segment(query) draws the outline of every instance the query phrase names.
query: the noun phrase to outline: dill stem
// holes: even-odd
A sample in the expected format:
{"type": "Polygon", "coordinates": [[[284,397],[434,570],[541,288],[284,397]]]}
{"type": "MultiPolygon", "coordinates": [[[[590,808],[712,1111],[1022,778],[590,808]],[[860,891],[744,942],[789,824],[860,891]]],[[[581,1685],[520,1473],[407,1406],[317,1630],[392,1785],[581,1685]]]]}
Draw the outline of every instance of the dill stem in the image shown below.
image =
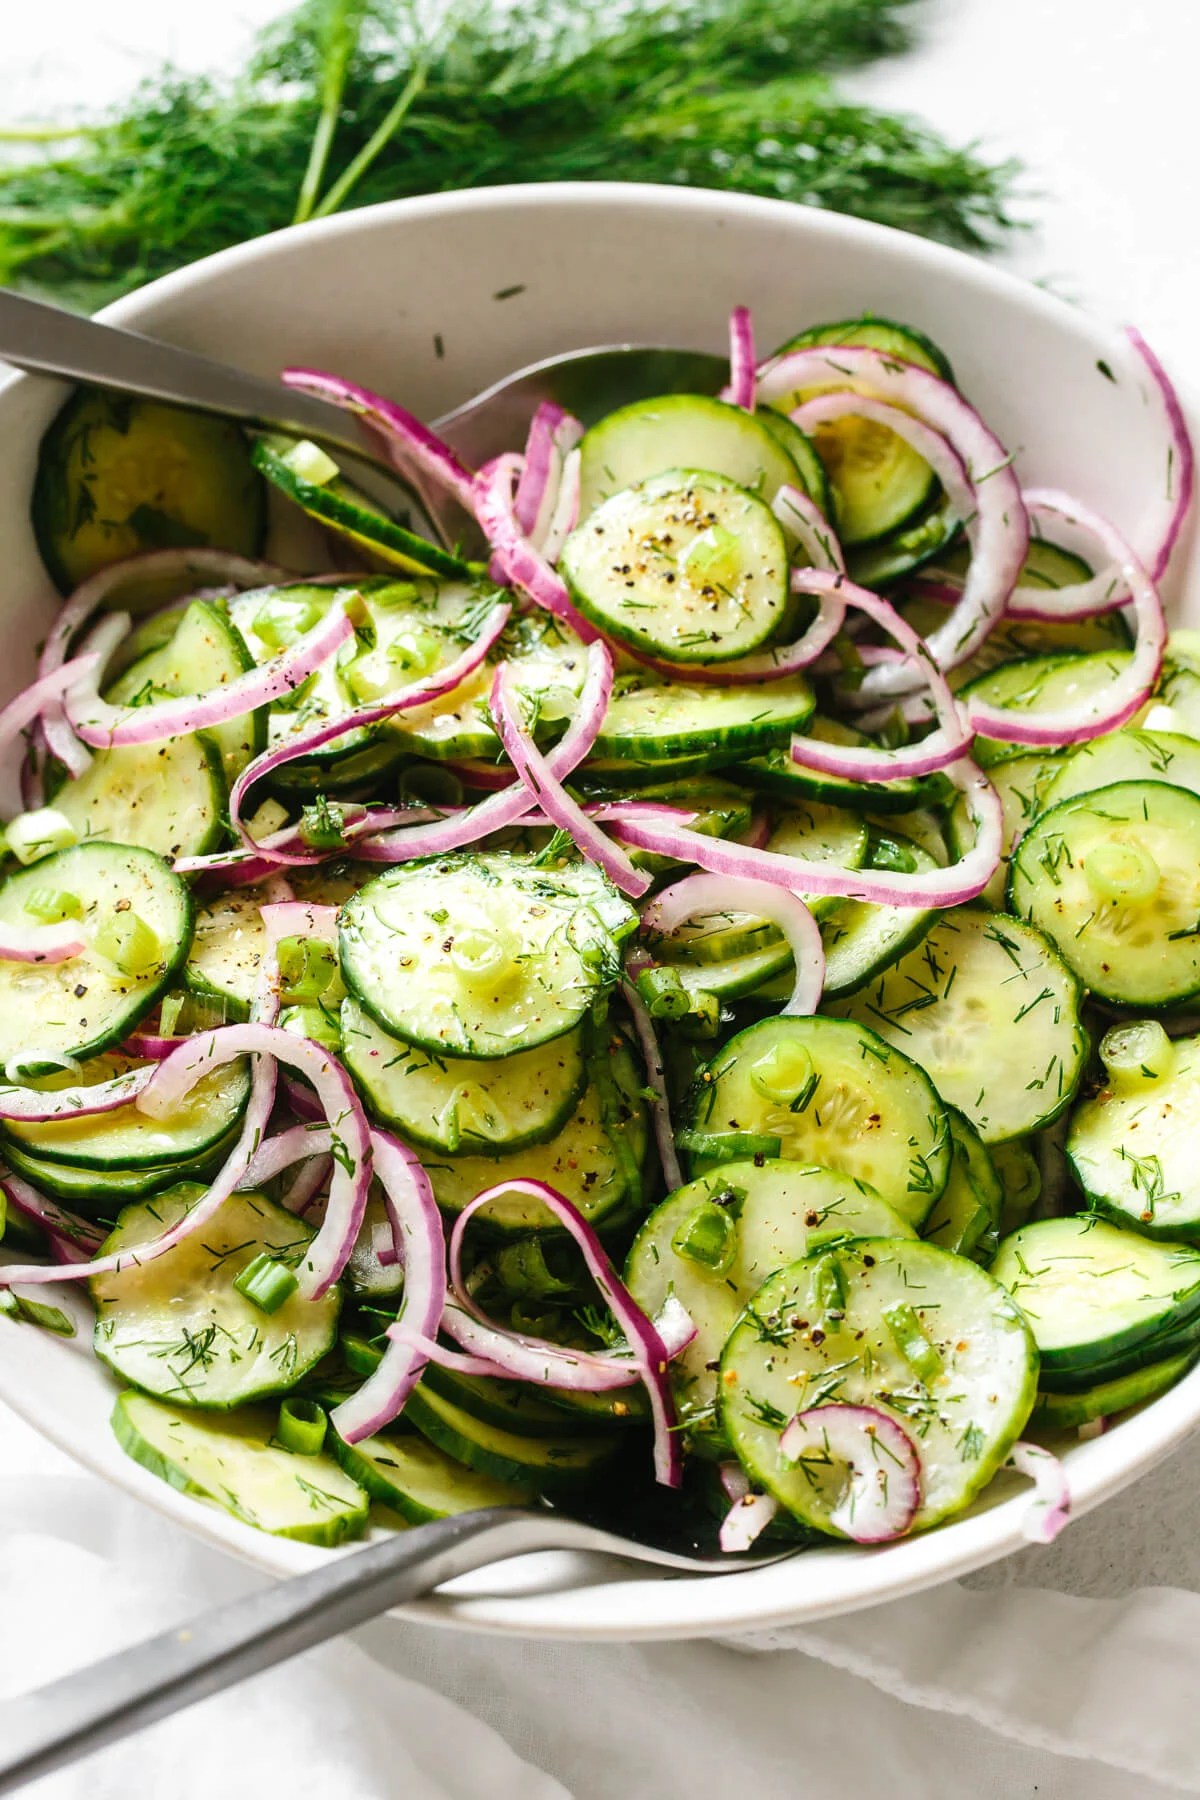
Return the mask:
{"type": "Polygon", "coordinates": [[[313,210],[309,216],[315,219],[329,216],[340,208],[352,189],[393,137],[426,85],[428,74],[428,62],[424,61],[415,68],[397,98],[372,136],[330,188],[321,202],[313,210]]]}
{"type": "Polygon", "coordinates": [[[350,23],[350,0],[341,0],[328,38],[322,84],[320,111],[292,222],[303,223],[313,215],[337,126],[346,83],[350,57],[357,41],[359,27],[350,23]]]}
{"type": "Polygon", "coordinates": [[[73,125],[37,125],[0,127],[0,143],[29,144],[58,142],[100,136],[109,126],[77,124],[73,125]]]}

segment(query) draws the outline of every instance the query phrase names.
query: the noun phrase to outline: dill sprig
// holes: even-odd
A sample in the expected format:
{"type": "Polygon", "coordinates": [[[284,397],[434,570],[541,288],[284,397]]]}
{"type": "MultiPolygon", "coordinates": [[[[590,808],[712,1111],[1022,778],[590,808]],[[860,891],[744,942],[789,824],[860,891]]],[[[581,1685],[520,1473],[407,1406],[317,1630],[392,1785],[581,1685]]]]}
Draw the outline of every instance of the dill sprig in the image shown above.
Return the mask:
{"type": "Polygon", "coordinates": [[[308,0],[261,33],[248,68],[228,80],[163,71],[143,84],[121,110],[69,137],[37,127],[0,134],[21,143],[0,169],[0,280],[91,307],[182,264],[294,220],[406,195],[517,181],[619,179],[736,189],[833,208],[972,248],[986,248],[1012,225],[1006,203],[1014,170],[947,143],[917,122],[846,101],[830,75],[905,48],[911,0],[674,0],[623,14],[607,0],[539,0],[515,9],[502,0],[463,0],[451,11],[424,12],[418,0],[308,0]]]}

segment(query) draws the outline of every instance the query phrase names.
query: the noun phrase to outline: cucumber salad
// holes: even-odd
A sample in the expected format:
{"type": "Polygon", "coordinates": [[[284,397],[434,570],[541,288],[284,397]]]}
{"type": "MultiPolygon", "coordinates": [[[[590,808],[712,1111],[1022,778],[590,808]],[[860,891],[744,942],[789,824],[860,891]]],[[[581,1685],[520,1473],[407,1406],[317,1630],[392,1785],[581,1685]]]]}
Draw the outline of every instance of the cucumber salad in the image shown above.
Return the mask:
{"type": "Polygon", "coordinates": [[[1135,333],[1125,374],[1162,422],[1162,503],[1131,544],[1082,497],[1022,486],[1017,464],[919,329],[873,317],[809,326],[762,363],[738,308],[725,390],[656,396],[584,421],[544,403],[518,446],[475,471],[398,405],[329,373],[291,368],[283,379],[359,414],[396,470],[396,505],[378,502],[321,447],[87,390],[74,395],[42,439],[33,529],[64,599],[31,682],[0,714],[0,743],[24,757],[0,875],[0,1329],[75,1329],[62,1284],[89,1298],[122,1448],[160,1478],[258,1528],[319,1544],[498,1503],[590,1509],[637,1485],[709,1521],[730,1553],[767,1541],[885,1543],[961,1514],[1004,1468],[1033,1479],[1026,1530],[1049,1540],[1070,1510],[1061,1445],[1164,1391],[1200,1349],[1200,834],[1200,634],[1167,633],[1158,588],[1192,499],[1192,453],[1173,389],[1135,333]],[[459,542],[436,545],[415,529],[410,496],[437,492],[462,514],[459,542]],[[314,553],[299,570],[261,561],[269,500],[277,524],[303,525],[314,553]]]}

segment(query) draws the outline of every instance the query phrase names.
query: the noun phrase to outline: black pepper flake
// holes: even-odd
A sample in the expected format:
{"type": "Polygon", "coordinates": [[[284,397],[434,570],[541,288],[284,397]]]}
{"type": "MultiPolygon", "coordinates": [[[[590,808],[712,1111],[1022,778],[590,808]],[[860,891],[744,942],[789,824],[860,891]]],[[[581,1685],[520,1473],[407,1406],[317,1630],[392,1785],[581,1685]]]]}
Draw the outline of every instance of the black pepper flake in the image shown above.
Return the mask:
{"type": "Polygon", "coordinates": [[[75,997],[80,999],[86,996],[88,990],[85,984],[80,983],[75,986],[73,992],[75,997]]]}

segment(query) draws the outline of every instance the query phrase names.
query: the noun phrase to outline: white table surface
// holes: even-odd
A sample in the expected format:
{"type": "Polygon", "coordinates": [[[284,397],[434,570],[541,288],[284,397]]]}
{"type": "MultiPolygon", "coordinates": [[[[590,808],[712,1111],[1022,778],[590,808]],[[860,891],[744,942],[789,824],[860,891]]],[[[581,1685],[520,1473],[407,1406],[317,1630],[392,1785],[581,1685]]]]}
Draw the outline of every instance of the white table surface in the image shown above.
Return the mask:
{"type": "MultiPolygon", "coordinates": [[[[950,135],[1023,160],[1030,228],[1004,255],[1011,267],[1112,318],[1136,321],[1179,378],[1200,384],[1200,346],[1194,323],[1200,262],[1196,79],[1200,8],[1185,0],[934,0],[916,15],[924,21],[923,42],[912,54],[857,75],[851,85],[862,97],[921,115],[950,135]]],[[[858,1719],[867,1690],[854,1677],[817,1663],[783,1658],[748,1662],[706,1645],[632,1649],[514,1646],[414,1629],[399,1639],[379,1626],[359,1638],[378,1659],[466,1705],[547,1776],[515,1785],[530,1800],[570,1791],[579,1800],[634,1800],[672,1790],[671,1764],[705,1707],[719,1705],[728,1721],[725,1746],[687,1786],[703,1800],[726,1792],[739,1775],[739,1720],[754,1715],[757,1729],[785,1730],[790,1707],[800,1704],[809,1721],[858,1719]],[[652,1718],[615,1717],[633,1687],[653,1696],[652,1718]]],[[[34,117],[68,103],[85,108],[109,100],[164,54],[192,68],[234,57],[255,25],[280,10],[274,0],[8,0],[0,27],[0,116],[34,117]]],[[[968,1719],[929,1715],[920,1763],[889,1756],[907,1731],[901,1699],[871,1694],[874,1748],[847,1740],[845,1774],[868,1800],[885,1789],[898,1800],[1035,1794],[1105,1800],[1178,1791],[1074,1764],[1019,1745],[1005,1746],[968,1719]]],[[[98,1518],[132,1570],[141,1555],[200,1574],[213,1598],[246,1578],[208,1553],[195,1553],[175,1529],[100,1489],[9,1415],[0,1410],[0,1528],[37,1530],[32,1500],[15,1517],[7,1496],[40,1494],[78,1520],[80,1538],[95,1547],[98,1518]]],[[[1200,1454],[1186,1449],[1176,1463],[1071,1530],[1034,1579],[1075,1592],[1114,1592],[1129,1584],[1129,1529],[1180,1483],[1184,1462],[1200,1473],[1200,1454]]],[[[1178,1542],[1145,1551],[1138,1581],[1200,1585],[1200,1562],[1178,1542]]],[[[802,1788],[799,1766],[782,1767],[758,1789],[758,1800],[788,1800],[802,1788]]],[[[397,1784],[353,1788],[357,1800],[426,1791],[400,1779],[401,1741],[396,1737],[397,1784]]],[[[87,1792],[62,1776],[38,1789],[48,1797],[87,1792]]],[[[198,1794],[179,1767],[176,1796],[198,1794]]],[[[219,1701],[193,1716],[219,1722],[219,1701]]]]}

